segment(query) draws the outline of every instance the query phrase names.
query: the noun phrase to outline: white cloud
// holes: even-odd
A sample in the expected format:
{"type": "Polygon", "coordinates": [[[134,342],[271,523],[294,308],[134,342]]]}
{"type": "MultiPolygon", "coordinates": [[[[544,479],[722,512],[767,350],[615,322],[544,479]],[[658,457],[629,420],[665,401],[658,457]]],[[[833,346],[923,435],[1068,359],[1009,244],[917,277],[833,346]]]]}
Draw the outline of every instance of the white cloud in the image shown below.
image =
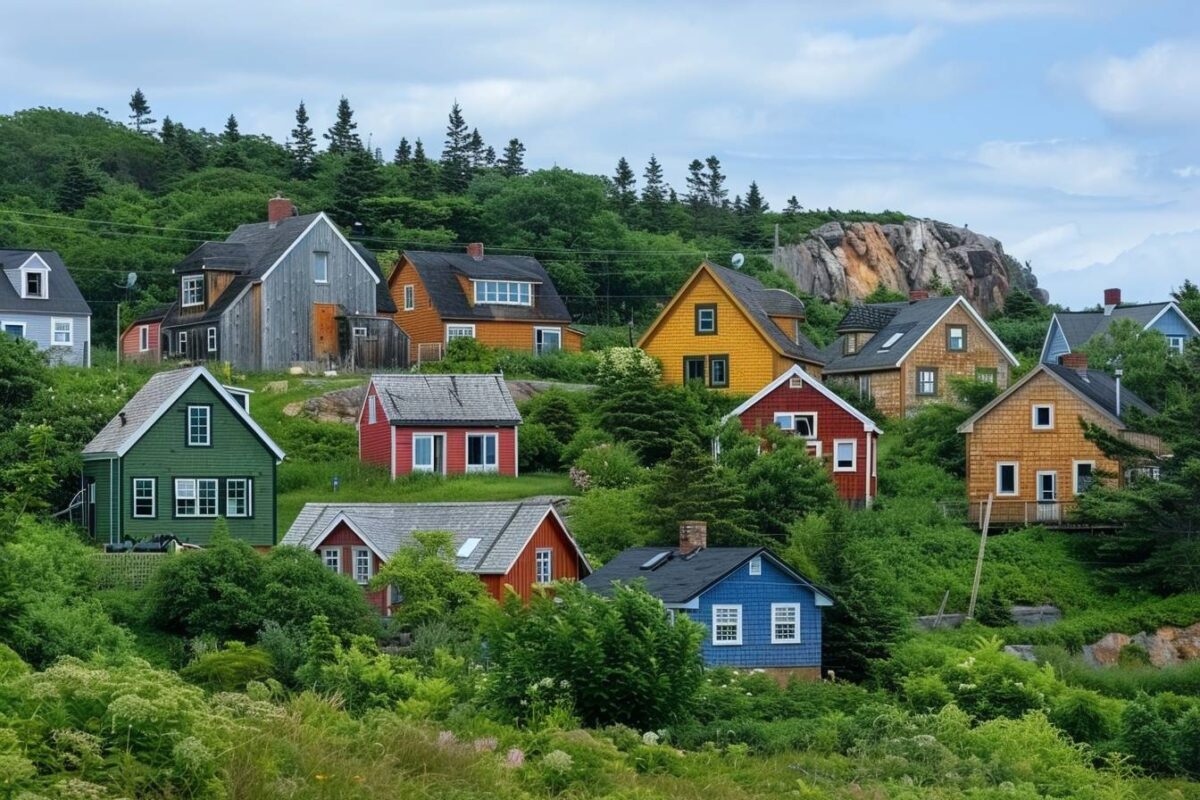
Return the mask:
{"type": "Polygon", "coordinates": [[[1061,247],[1078,239],[1080,235],[1078,224],[1074,222],[1070,222],[1041,230],[1021,240],[1012,243],[1008,246],[1012,251],[1021,253],[1028,258],[1036,258],[1046,252],[1061,247]]]}
{"type": "Polygon", "coordinates": [[[1200,40],[1160,41],[1127,58],[1114,57],[1073,66],[1059,65],[1052,70],[1052,76],[1063,82],[1078,87],[1094,107],[1113,120],[1133,126],[1162,126],[1200,122],[1200,40]]]}
{"type": "Polygon", "coordinates": [[[1173,169],[1172,172],[1179,177],[1187,179],[1194,178],[1200,178],[1200,166],[1193,164],[1189,164],[1182,167],[1173,169]]]}
{"type": "Polygon", "coordinates": [[[1052,140],[1037,142],[990,141],[981,145],[975,155],[975,161],[993,170],[999,180],[1021,185],[1050,187],[1069,194],[1090,195],[1121,195],[1134,193],[1138,179],[1138,158],[1134,150],[1115,144],[1052,140]]]}
{"type": "Polygon", "coordinates": [[[1200,229],[1151,236],[1107,261],[1095,263],[1082,269],[1059,272],[1043,276],[1042,285],[1048,288],[1054,300],[1076,307],[1093,304],[1099,300],[1099,287],[1106,286],[1122,287],[1125,302],[1146,302],[1162,300],[1186,278],[1197,279],[1195,268],[1187,269],[1195,262],[1194,255],[1200,248],[1200,229]]]}
{"type": "Polygon", "coordinates": [[[744,83],[764,85],[771,90],[799,99],[828,102],[841,101],[863,96],[879,89],[881,83],[893,77],[896,71],[912,62],[935,38],[934,31],[922,28],[916,28],[906,33],[873,37],[858,37],[843,33],[798,36],[791,51],[784,49],[773,64],[743,60],[741,72],[744,83]]]}

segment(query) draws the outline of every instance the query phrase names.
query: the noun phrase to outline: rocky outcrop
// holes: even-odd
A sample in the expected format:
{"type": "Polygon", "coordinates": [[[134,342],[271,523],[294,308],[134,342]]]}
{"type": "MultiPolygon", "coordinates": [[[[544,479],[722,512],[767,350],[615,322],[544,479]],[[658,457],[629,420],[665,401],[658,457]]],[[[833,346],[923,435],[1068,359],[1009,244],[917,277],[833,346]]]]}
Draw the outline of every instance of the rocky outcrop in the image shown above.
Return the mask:
{"type": "Polygon", "coordinates": [[[1159,667],[1200,659],[1200,622],[1185,628],[1166,626],[1159,628],[1152,634],[1140,632],[1131,636],[1120,633],[1110,633],[1093,644],[1083,647],[1083,659],[1092,666],[1110,666],[1118,663],[1122,649],[1131,645],[1139,647],[1147,654],[1152,665],[1159,667]]]}
{"type": "Polygon", "coordinates": [[[999,240],[939,221],[911,219],[903,223],[831,222],[816,229],[801,243],[782,246],[773,259],[776,267],[790,274],[801,291],[829,300],[857,302],[880,286],[906,295],[910,289],[947,287],[967,297],[980,311],[988,312],[1002,307],[1006,296],[1013,288],[1025,288],[1042,302],[1048,302],[1048,294],[1038,287],[1034,274],[1005,253],[999,240]]]}

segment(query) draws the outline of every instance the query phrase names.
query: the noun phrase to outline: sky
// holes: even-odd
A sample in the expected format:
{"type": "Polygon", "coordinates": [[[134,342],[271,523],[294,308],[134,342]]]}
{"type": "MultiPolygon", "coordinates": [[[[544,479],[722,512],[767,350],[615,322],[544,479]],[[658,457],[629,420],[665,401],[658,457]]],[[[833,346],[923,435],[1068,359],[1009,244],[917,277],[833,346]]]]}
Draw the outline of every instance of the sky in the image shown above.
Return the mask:
{"type": "Polygon", "coordinates": [[[639,174],[651,153],[658,155],[672,184],[682,189],[688,162],[716,154],[736,194],[756,180],[775,209],[794,194],[805,207],[897,211],[959,224],[998,238],[1012,255],[1029,262],[1053,301],[1076,307],[1098,303],[1104,286],[1121,286],[1126,301],[1160,299],[1186,277],[1200,281],[1200,5],[1192,0],[845,0],[814,2],[578,2],[402,3],[379,0],[172,3],[119,0],[104,3],[4,0],[0,42],[0,114],[37,105],[89,111],[100,106],[124,120],[130,91],[141,86],[157,116],[216,131],[233,112],[242,130],[286,138],[298,100],[304,99],[316,129],[327,129],[340,95],[350,98],[362,135],[390,155],[401,136],[423,139],[431,156],[440,152],[448,109],[457,98],[468,121],[498,150],[514,135],[527,144],[527,165],[611,174],[618,158],[626,156],[639,174]]]}

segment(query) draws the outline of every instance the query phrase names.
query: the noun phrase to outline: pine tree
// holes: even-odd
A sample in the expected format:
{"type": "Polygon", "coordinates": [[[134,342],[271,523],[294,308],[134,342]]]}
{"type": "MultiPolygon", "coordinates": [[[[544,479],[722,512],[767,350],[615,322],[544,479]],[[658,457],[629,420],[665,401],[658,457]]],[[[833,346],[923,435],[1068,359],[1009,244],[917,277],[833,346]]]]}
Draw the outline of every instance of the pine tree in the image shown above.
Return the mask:
{"type": "Polygon", "coordinates": [[[169,149],[175,147],[177,143],[176,138],[175,124],[168,115],[163,119],[160,132],[160,140],[165,148],[169,149]]]}
{"type": "Polygon", "coordinates": [[[769,205],[763,198],[758,187],[756,182],[752,181],[745,199],[745,213],[752,215],[759,215],[769,211],[769,205]]]}
{"type": "Polygon", "coordinates": [[[636,188],[636,177],[627,160],[622,156],[617,164],[611,187],[611,196],[618,210],[623,216],[627,216],[635,206],[637,201],[636,188]]]}
{"type": "Polygon", "coordinates": [[[330,154],[345,155],[363,148],[362,141],[356,132],[357,124],[353,120],[353,112],[347,98],[343,95],[339,101],[337,109],[335,122],[323,136],[329,143],[327,149],[330,154]]]}
{"type": "Polygon", "coordinates": [[[220,139],[220,147],[217,154],[216,164],[219,166],[244,169],[246,166],[244,154],[240,145],[241,137],[236,117],[230,113],[220,139]]]}
{"type": "Polygon", "coordinates": [[[141,89],[137,88],[131,96],[129,107],[133,113],[129,117],[133,122],[136,131],[140,133],[153,134],[154,130],[151,126],[157,121],[150,117],[151,109],[141,89]]]}
{"type": "Polygon", "coordinates": [[[641,204],[644,211],[648,228],[656,232],[663,232],[665,225],[665,210],[666,198],[662,167],[653,153],[643,173],[645,181],[641,194],[641,204]]]}
{"type": "Polygon", "coordinates": [[[485,159],[486,147],[482,137],[477,128],[473,129],[467,144],[467,148],[471,165],[473,171],[481,169],[485,166],[485,159]]]}
{"type": "Polygon", "coordinates": [[[470,136],[459,104],[455,101],[449,114],[445,140],[441,160],[441,185],[446,192],[456,194],[465,191],[471,179],[470,136]]]}
{"type": "Polygon", "coordinates": [[[397,166],[407,166],[412,160],[412,149],[407,139],[402,137],[393,156],[393,163],[397,166]]]}
{"type": "Polygon", "coordinates": [[[660,532],[660,543],[677,541],[679,523],[684,520],[699,520],[707,523],[709,546],[733,546],[750,544],[753,538],[745,528],[746,516],[743,500],[738,483],[722,472],[710,456],[690,438],[679,441],[673,448],[669,457],[654,470],[650,483],[647,507],[660,532]]]}
{"type": "Polygon", "coordinates": [[[687,193],[685,197],[685,202],[695,213],[710,204],[709,194],[710,178],[704,171],[704,163],[697,159],[693,159],[688,168],[687,187],[687,193]]]}
{"type": "Polygon", "coordinates": [[[788,200],[784,212],[787,216],[793,216],[799,213],[803,208],[800,204],[796,196],[792,195],[788,200]]]}
{"type": "Polygon", "coordinates": [[[345,226],[368,222],[364,217],[363,201],[378,191],[381,183],[376,159],[365,148],[357,147],[350,151],[335,184],[331,214],[338,223],[345,226]]]}
{"type": "Polygon", "coordinates": [[[708,185],[707,189],[708,201],[713,207],[725,207],[727,203],[728,192],[724,186],[725,176],[720,170],[721,166],[718,158],[714,155],[710,155],[706,160],[705,164],[708,170],[707,177],[708,185]]]}
{"type": "Polygon", "coordinates": [[[93,167],[77,152],[72,152],[65,166],[63,177],[57,192],[57,203],[59,210],[69,214],[83,207],[87,199],[101,192],[101,185],[95,174],[93,167]]]}
{"type": "Polygon", "coordinates": [[[483,165],[488,168],[491,168],[495,166],[497,161],[497,156],[494,147],[488,145],[484,151],[483,158],[483,165]]]}
{"type": "Polygon", "coordinates": [[[226,122],[221,138],[225,144],[236,144],[241,138],[238,123],[234,115],[230,114],[226,122]]]}
{"type": "Polygon", "coordinates": [[[316,141],[314,131],[309,125],[309,120],[304,101],[301,100],[295,112],[295,119],[296,125],[291,132],[292,143],[291,147],[292,163],[292,173],[295,178],[306,179],[312,176],[316,151],[316,141]]]}
{"type": "Polygon", "coordinates": [[[526,149],[522,142],[516,138],[510,139],[498,164],[501,173],[507,177],[515,177],[525,174],[524,159],[526,149]]]}
{"type": "Polygon", "coordinates": [[[431,199],[435,196],[436,180],[432,164],[425,154],[422,141],[419,137],[415,144],[409,176],[409,192],[416,199],[431,199]]]}

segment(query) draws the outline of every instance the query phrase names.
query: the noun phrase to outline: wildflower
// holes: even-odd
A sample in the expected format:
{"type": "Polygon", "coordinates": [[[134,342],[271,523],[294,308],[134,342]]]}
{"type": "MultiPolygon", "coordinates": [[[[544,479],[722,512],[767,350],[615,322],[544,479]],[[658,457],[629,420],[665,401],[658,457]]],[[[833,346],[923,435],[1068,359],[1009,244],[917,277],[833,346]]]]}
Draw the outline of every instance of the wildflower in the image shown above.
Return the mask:
{"type": "Polygon", "coordinates": [[[327,780],[329,776],[324,773],[318,773],[314,775],[314,779],[319,782],[323,782],[327,780]]]}
{"type": "Polygon", "coordinates": [[[559,682],[559,688],[565,690],[570,688],[570,683],[565,678],[559,682]]]}
{"type": "Polygon", "coordinates": [[[360,784],[365,782],[365,777],[361,775],[354,775],[352,779],[356,783],[360,784]]]}
{"type": "Polygon", "coordinates": [[[485,737],[474,740],[472,747],[475,752],[492,752],[498,747],[498,741],[493,737],[485,737]]]}
{"type": "Polygon", "coordinates": [[[438,735],[437,741],[438,747],[447,748],[454,746],[457,742],[456,738],[453,732],[449,731],[441,731],[438,735]]]}
{"type": "Polygon", "coordinates": [[[512,748],[507,751],[505,761],[505,765],[512,768],[518,768],[524,766],[525,756],[523,751],[518,748],[512,748]]]}
{"type": "Polygon", "coordinates": [[[568,772],[573,766],[573,758],[567,753],[561,750],[554,750],[544,756],[542,760],[543,767],[550,771],[562,774],[568,772]]]}
{"type": "Polygon", "coordinates": [[[660,738],[659,734],[653,731],[648,731],[643,734],[642,738],[643,744],[651,746],[657,745],[660,738]]]}

